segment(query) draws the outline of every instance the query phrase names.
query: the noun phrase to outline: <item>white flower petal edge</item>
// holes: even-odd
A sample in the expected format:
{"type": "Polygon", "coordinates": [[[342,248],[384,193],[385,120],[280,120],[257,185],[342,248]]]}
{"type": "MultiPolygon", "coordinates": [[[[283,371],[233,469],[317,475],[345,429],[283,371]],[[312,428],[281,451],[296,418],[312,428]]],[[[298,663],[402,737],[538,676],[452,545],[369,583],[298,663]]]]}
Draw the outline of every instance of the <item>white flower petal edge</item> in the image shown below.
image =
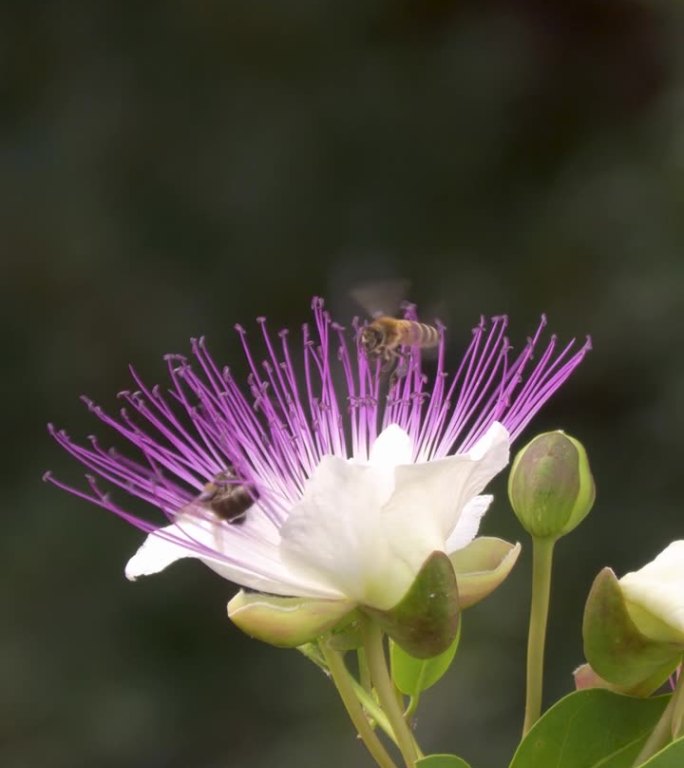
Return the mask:
{"type": "Polygon", "coordinates": [[[411,463],[412,449],[411,438],[402,428],[395,424],[391,424],[380,433],[371,447],[368,463],[372,467],[392,469],[399,465],[411,463]]]}
{"type": "Polygon", "coordinates": [[[638,609],[633,616],[636,620],[637,625],[641,630],[638,614],[641,610],[655,617],[678,633],[684,639],[684,541],[680,540],[672,543],[652,561],[637,571],[628,573],[620,579],[620,584],[628,606],[633,606],[638,609]]]}
{"type": "Polygon", "coordinates": [[[480,495],[466,503],[458,520],[453,530],[447,539],[445,549],[446,553],[450,554],[465,547],[474,539],[477,534],[481,520],[484,515],[487,511],[493,500],[493,495],[480,495]]]}
{"type": "Polygon", "coordinates": [[[242,525],[230,525],[213,517],[207,510],[193,511],[191,507],[172,525],[152,532],[125,568],[128,579],[159,572],[180,558],[197,558],[226,579],[249,588],[278,595],[353,600],[379,608],[391,608],[407,591],[428,556],[435,551],[451,552],[468,544],[476,535],[480,520],[492,498],[476,495],[508,463],[508,432],[496,422],[468,453],[421,464],[408,464],[412,452],[409,436],[395,424],[388,427],[376,438],[367,465],[325,455],[305,486],[303,497],[279,532],[255,506],[242,525]]]}
{"type": "Polygon", "coordinates": [[[317,578],[362,604],[382,609],[392,608],[403,597],[427,558],[433,551],[445,551],[449,540],[464,546],[473,538],[488,502],[480,500],[467,507],[485,486],[508,462],[510,436],[502,425],[495,423],[469,452],[426,463],[389,466],[393,456],[405,456],[405,433],[396,426],[389,427],[377,438],[385,443],[375,456],[383,456],[375,465],[363,465],[325,456],[307,483],[302,500],[294,507],[282,530],[281,553],[286,564],[303,578],[317,578]],[[468,510],[461,529],[457,524],[464,510],[468,510]],[[395,440],[398,449],[389,444],[395,440]]]}
{"type": "Polygon", "coordinates": [[[286,596],[293,595],[318,598],[339,599],[345,596],[314,579],[304,579],[290,572],[280,558],[278,546],[280,539],[278,532],[258,509],[251,508],[249,518],[241,525],[231,525],[212,516],[208,512],[194,513],[190,511],[179,517],[177,522],[149,534],[142,545],[126,565],[125,574],[129,580],[159,572],[178,560],[185,558],[197,558],[224,578],[251,589],[286,596]],[[231,553],[231,563],[221,557],[222,553],[231,553]],[[240,565],[235,560],[235,553],[239,553],[240,565]]]}
{"type": "MultiPolygon", "coordinates": [[[[396,487],[392,502],[411,518],[424,522],[429,518],[438,528],[442,546],[455,530],[464,509],[508,463],[510,439],[508,431],[496,421],[468,452],[425,463],[396,467],[396,487]]],[[[461,545],[469,543],[470,538],[461,545]]]]}

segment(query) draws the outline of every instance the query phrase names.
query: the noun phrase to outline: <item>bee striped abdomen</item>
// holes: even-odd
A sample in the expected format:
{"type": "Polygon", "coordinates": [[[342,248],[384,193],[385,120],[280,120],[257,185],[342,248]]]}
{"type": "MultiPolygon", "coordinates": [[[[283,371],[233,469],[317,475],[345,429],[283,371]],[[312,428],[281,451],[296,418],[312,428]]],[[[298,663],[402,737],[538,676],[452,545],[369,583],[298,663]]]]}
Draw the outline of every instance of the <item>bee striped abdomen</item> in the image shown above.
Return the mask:
{"type": "Polygon", "coordinates": [[[401,343],[408,346],[430,347],[437,346],[439,342],[439,331],[436,327],[416,321],[405,320],[401,322],[405,325],[405,331],[402,335],[401,343]]]}
{"type": "Polygon", "coordinates": [[[382,359],[389,362],[401,356],[400,346],[433,347],[439,345],[440,335],[438,328],[417,321],[393,318],[388,316],[379,316],[361,330],[360,343],[368,358],[372,360],[382,359]]]}

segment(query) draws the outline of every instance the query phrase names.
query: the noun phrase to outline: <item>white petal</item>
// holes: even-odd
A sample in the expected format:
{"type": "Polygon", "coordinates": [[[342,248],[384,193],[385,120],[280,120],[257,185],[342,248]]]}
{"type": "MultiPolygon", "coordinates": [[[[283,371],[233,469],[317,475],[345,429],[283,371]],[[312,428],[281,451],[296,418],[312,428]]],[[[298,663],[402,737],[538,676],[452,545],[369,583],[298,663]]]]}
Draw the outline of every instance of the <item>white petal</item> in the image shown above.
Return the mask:
{"type": "MultiPolygon", "coordinates": [[[[289,568],[304,577],[326,582],[356,601],[380,608],[391,608],[403,596],[427,558],[433,551],[444,551],[463,509],[508,461],[508,432],[499,424],[493,426],[470,453],[418,465],[399,465],[392,473],[383,459],[381,466],[357,465],[332,456],[324,457],[306,486],[303,498],[293,509],[282,530],[281,552],[289,568]]],[[[482,506],[474,505],[457,540],[466,543],[474,536],[482,506]]]]}
{"type": "Polygon", "coordinates": [[[479,495],[467,502],[463,509],[455,527],[447,540],[445,549],[448,555],[465,547],[474,539],[478,532],[481,519],[487,511],[493,500],[493,495],[479,495]]]}
{"type": "Polygon", "coordinates": [[[279,548],[280,535],[262,514],[255,514],[254,507],[245,522],[239,525],[232,525],[214,518],[204,510],[198,514],[189,511],[175,523],[149,534],[143,544],[126,565],[125,574],[131,580],[158,572],[181,558],[197,558],[223,577],[237,584],[261,591],[280,595],[339,598],[340,594],[317,582],[291,573],[280,557],[279,548]]]}
{"type": "Polygon", "coordinates": [[[393,468],[402,464],[410,464],[412,457],[412,442],[409,434],[396,424],[391,424],[380,433],[371,447],[368,465],[380,468],[393,468]]]}
{"type": "Polygon", "coordinates": [[[494,451],[503,446],[508,450],[510,443],[510,436],[507,429],[499,422],[493,422],[485,433],[465,455],[469,456],[474,460],[480,460],[486,458],[486,455],[494,451]]]}
{"type": "Polygon", "coordinates": [[[398,467],[396,473],[396,489],[391,502],[399,517],[415,518],[427,524],[426,518],[431,518],[439,531],[444,544],[454,531],[465,506],[484,489],[487,484],[507,465],[509,456],[509,436],[507,431],[500,423],[494,423],[487,432],[469,452],[421,464],[398,467]]]}
{"type": "Polygon", "coordinates": [[[330,585],[354,600],[379,607],[390,607],[393,603],[383,606],[378,605],[372,592],[379,579],[384,583],[383,589],[391,589],[395,578],[401,578],[402,584],[410,585],[412,579],[404,564],[392,559],[380,518],[382,509],[393,492],[393,476],[384,469],[351,463],[337,457],[325,456],[305,486],[303,498],[292,510],[282,529],[281,553],[289,568],[305,577],[327,580],[330,585]],[[404,573],[397,577],[396,570],[404,573]]]}
{"type": "Polygon", "coordinates": [[[652,561],[638,571],[629,573],[619,580],[629,608],[631,604],[653,615],[680,634],[684,636],[684,541],[676,541],[671,544],[652,561]]]}
{"type": "Polygon", "coordinates": [[[448,550],[449,539],[464,546],[476,535],[480,517],[485,511],[484,502],[477,503],[470,508],[462,529],[456,530],[463,511],[497,473],[507,465],[509,450],[509,435],[499,423],[493,425],[470,452],[422,464],[397,467],[395,491],[382,513],[384,535],[394,560],[401,560],[415,576],[428,555],[435,551],[454,551],[455,547],[448,550]]]}
{"type": "Polygon", "coordinates": [[[126,564],[125,571],[126,579],[135,580],[139,577],[157,573],[179,559],[198,556],[193,552],[175,542],[180,536],[180,532],[174,524],[148,535],[143,544],[126,564]],[[166,538],[167,534],[171,538],[166,538]]]}

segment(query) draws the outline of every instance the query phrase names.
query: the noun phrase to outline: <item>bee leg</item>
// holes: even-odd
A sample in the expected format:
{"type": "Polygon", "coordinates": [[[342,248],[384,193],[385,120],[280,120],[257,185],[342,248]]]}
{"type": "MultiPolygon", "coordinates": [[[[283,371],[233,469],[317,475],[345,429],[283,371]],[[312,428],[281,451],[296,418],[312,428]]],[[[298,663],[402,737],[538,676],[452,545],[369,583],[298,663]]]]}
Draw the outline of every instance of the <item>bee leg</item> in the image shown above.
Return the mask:
{"type": "Polygon", "coordinates": [[[395,356],[396,365],[395,365],[390,377],[389,387],[391,391],[400,380],[406,376],[409,370],[409,353],[407,353],[396,351],[395,356]]]}

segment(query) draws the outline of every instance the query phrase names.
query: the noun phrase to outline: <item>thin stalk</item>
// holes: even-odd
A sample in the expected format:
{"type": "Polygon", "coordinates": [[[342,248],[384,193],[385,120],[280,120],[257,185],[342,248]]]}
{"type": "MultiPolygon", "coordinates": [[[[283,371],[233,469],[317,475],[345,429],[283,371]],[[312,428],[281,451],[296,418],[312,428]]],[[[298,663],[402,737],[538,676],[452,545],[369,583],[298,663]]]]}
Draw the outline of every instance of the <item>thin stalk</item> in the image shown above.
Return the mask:
{"type": "Polygon", "coordinates": [[[371,693],[371,688],[370,671],[369,673],[365,652],[363,648],[359,648],[357,651],[358,664],[359,668],[359,682],[366,692],[371,693]]]}
{"type": "Polygon", "coordinates": [[[373,696],[365,691],[361,684],[350,675],[351,684],[360,703],[367,714],[371,719],[371,726],[376,723],[388,737],[396,744],[394,733],[385,714],[373,696]]]}
{"type": "Polygon", "coordinates": [[[349,716],[364,744],[378,765],[382,768],[397,768],[396,764],[392,759],[370,725],[354,692],[353,681],[340,653],[329,648],[324,640],[320,644],[328,668],[349,716]]]}
{"type": "Polygon", "coordinates": [[[641,765],[680,735],[682,712],[684,705],[684,686],[682,682],[684,676],[680,675],[672,696],[655,727],[649,736],[633,764],[633,768],[641,765]]]}
{"type": "Polygon", "coordinates": [[[684,733],[684,685],[681,672],[677,675],[677,681],[673,695],[674,702],[671,723],[671,735],[673,740],[681,737],[684,733]]]}
{"type": "Polygon", "coordinates": [[[553,554],[555,543],[554,539],[533,537],[533,562],[532,593],[528,639],[525,717],[523,728],[523,737],[541,716],[545,644],[549,605],[553,554]]]}
{"type": "Polygon", "coordinates": [[[368,618],[364,618],[362,625],[362,630],[367,661],[374,687],[378,696],[379,702],[388,719],[395,736],[395,740],[405,762],[407,768],[414,768],[419,752],[418,748],[413,735],[403,716],[402,708],[397,700],[395,692],[388,670],[383,641],[383,634],[379,627],[368,618]]]}
{"type": "Polygon", "coordinates": [[[642,764],[659,751],[670,742],[672,738],[671,725],[672,713],[674,708],[675,696],[674,693],[658,722],[649,736],[633,764],[634,768],[642,764]]]}

